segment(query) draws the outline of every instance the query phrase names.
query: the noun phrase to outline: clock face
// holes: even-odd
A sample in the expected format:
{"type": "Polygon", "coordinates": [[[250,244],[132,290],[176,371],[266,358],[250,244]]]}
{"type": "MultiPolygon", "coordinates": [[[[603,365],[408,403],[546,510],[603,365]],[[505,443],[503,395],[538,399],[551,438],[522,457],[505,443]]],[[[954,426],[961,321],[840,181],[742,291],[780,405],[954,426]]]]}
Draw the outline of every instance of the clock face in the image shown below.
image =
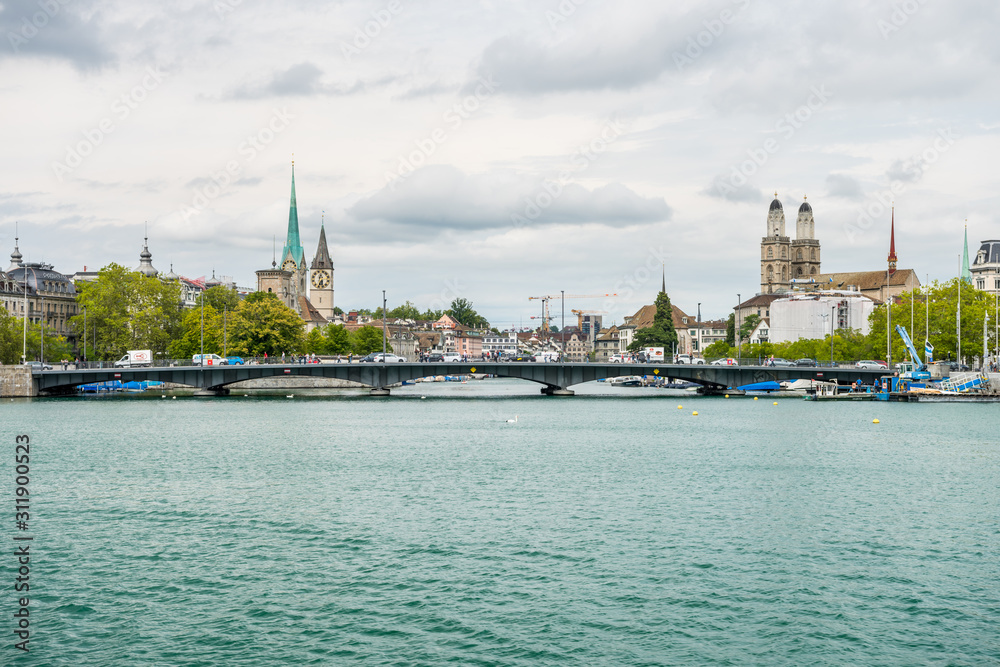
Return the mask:
{"type": "Polygon", "coordinates": [[[294,272],[296,269],[296,263],[291,259],[287,259],[282,265],[282,270],[294,272]]]}
{"type": "Polygon", "coordinates": [[[318,271],[313,274],[311,281],[313,287],[320,289],[327,287],[330,283],[329,275],[324,271],[318,271]]]}

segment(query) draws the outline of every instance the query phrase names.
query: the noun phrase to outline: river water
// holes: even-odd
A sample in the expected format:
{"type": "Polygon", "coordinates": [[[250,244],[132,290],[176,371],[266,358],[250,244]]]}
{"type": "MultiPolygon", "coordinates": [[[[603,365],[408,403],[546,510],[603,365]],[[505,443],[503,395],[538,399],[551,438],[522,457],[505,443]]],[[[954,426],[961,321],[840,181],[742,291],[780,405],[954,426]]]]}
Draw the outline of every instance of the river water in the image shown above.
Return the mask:
{"type": "MultiPolygon", "coordinates": [[[[31,435],[31,654],[12,649],[14,559],[2,557],[0,663],[44,665],[745,665],[749,664],[992,665],[1000,664],[1000,414],[996,405],[819,403],[796,400],[702,398],[652,389],[612,389],[586,384],[574,398],[542,397],[536,385],[510,380],[409,386],[382,400],[355,393],[214,398],[102,397],[13,401],[0,406],[0,435],[8,442],[0,468],[2,495],[13,495],[15,433],[31,435]]],[[[13,509],[0,534],[12,553],[13,509]]]]}

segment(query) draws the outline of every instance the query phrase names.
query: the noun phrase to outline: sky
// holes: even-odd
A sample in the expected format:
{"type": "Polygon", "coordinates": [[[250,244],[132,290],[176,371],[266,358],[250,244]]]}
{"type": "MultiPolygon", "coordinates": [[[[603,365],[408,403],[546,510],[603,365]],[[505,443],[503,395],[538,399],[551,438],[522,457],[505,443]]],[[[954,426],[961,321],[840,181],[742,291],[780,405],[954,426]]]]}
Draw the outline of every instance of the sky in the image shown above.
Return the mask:
{"type": "Polygon", "coordinates": [[[616,322],[654,299],[664,274],[672,302],[689,314],[718,319],[760,288],[760,240],[775,191],[784,205],[789,236],[804,195],[814,209],[824,271],[885,270],[892,203],[900,268],[914,268],[924,282],[956,276],[966,220],[973,255],[980,240],[1000,238],[995,155],[1000,154],[998,3],[991,0],[811,1],[388,0],[327,2],[231,0],[142,1],[0,0],[0,245],[5,269],[17,226],[25,260],[49,262],[64,274],[116,263],[136,268],[146,228],[155,268],[194,278],[215,273],[254,288],[256,270],[270,267],[275,236],[279,254],[287,227],[291,166],[294,159],[301,238],[311,262],[323,222],[335,265],[335,303],[346,309],[379,306],[385,289],[390,307],[409,301],[422,310],[446,308],[455,297],[468,298],[495,326],[536,326],[541,304],[527,297],[551,294],[618,296],[566,299],[566,322],[574,308],[605,311],[605,323],[616,322]]]}

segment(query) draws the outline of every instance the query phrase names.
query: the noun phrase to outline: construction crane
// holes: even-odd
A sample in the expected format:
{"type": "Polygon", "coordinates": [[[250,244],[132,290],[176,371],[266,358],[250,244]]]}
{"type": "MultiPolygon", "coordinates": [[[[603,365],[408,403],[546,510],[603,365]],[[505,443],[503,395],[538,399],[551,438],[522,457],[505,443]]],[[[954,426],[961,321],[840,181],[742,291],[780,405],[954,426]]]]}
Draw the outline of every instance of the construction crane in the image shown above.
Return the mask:
{"type": "Polygon", "coordinates": [[[549,323],[552,318],[549,314],[549,310],[548,305],[550,300],[569,299],[592,298],[617,297],[617,293],[609,293],[607,294],[577,295],[546,295],[529,297],[529,300],[542,300],[542,306],[541,316],[531,319],[542,319],[543,337],[548,335],[549,327],[549,323]]]}

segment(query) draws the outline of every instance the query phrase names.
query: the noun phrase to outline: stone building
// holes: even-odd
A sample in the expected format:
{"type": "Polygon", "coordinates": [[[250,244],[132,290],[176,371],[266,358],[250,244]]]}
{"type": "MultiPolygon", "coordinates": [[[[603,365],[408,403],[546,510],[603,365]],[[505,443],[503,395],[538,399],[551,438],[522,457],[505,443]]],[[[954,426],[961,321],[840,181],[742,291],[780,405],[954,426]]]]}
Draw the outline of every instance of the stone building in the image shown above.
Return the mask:
{"type": "Polygon", "coordinates": [[[28,322],[35,324],[44,323],[45,331],[66,337],[70,342],[74,342],[77,334],[68,321],[79,312],[76,302],[76,290],[71,278],[54,270],[52,265],[40,262],[24,263],[15,238],[15,248],[11,256],[11,264],[6,272],[0,272],[0,301],[8,312],[15,317],[24,318],[26,308],[28,322]]]}
{"type": "Polygon", "coordinates": [[[761,293],[766,294],[789,290],[794,281],[810,280],[820,274],[820,243],[815,237],[815,222],[812,207],[806,200],[799,207],[796,223],[796,239],[792,240],[786,234],[783,207],[775,192],[775,198],[770,205],[767,221],[767,235],[761,239],[761,293]]]}
{"type": "Polygon", "coordinates": [[[981,241],[981,246],[976,255],[970,270],[972,275],[973,283],[977,289],[1000,295],[1000,240],[981,241]]]}

